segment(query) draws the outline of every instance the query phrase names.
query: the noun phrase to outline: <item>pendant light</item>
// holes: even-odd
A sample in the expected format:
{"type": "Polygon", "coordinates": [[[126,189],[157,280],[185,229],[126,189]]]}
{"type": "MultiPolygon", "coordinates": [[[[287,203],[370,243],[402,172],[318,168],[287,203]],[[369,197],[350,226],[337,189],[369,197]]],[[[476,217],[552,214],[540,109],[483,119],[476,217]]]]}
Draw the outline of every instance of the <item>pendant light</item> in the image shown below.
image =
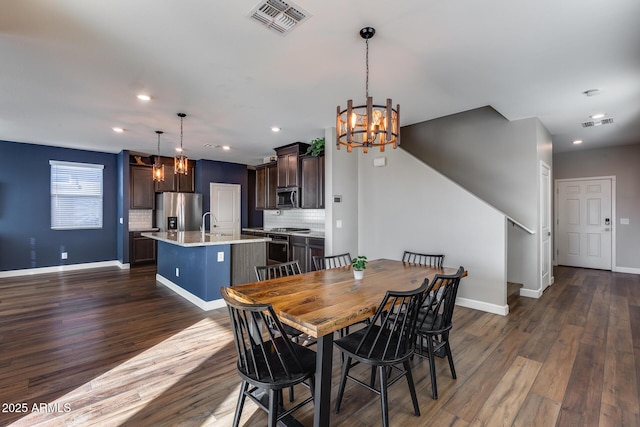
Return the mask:
{"type": "Polygon", "coordinates": [[[163,131],[158,130],[154,132],[158,134],[157,152],[157,156],[153,165],[153,180],[159,182],[165,180],[164,164],[161,163],[160,150],[160,135],[163,134],[163,131]]]}
{"type": "Polygon", "coordinates": [[[188,158],[184,155],[183,142],[183,120],[186,115],[185,113],[177,113],[178,117],[180,117],[180,154],[174,157],[174,173],[188,175],[188,158]]]}
{"type": "Polygon", "coordinates": [[[354,106],[352,100],[347,100],[347,108],[342,111],[340,106],[337,107],[336,128],[336,144],[339,150],[341,145],[347,146],[347,151],[351,152],[353,147],[362,147],[366,154],[369,147],[379,147],[380,151],[384,151],[385,145],[389,144],[395,149],[400,144],[399,121],[399,104],[393,110],[391,98],[386,99],[386,105],[377,105],[373,103],[373,99],[369,95],[368,85],[369,81],[369,40],[375,35],[375,29],[371,27],[365,27],[360,30],[360,36],[365,40],[366,48],[366,104],[354,106]]]}

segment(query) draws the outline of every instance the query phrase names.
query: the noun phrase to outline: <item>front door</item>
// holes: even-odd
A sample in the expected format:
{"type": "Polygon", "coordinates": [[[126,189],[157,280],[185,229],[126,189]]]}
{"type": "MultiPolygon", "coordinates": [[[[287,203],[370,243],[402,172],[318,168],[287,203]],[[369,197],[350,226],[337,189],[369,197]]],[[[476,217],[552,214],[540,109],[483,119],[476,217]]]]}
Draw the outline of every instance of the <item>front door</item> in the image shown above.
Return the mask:
{"type": "Polygon", "coordinates": [[[613,224],[612,211],[612,180],[608,178],[596,179],[564,180],[557,181],[557,196],[558,228],[557,232],[558,264],[569,266],[610,270],[612,265],[612,228],[613,224]]]}
{"type": "Polygon", "coordinates": [[[230,184],[210,183],[210,209],[211,213],[210,224],[210,230],[212,233],[235,234],[240,234],[240,194],[241,186],[237,184],[230,184]]]}

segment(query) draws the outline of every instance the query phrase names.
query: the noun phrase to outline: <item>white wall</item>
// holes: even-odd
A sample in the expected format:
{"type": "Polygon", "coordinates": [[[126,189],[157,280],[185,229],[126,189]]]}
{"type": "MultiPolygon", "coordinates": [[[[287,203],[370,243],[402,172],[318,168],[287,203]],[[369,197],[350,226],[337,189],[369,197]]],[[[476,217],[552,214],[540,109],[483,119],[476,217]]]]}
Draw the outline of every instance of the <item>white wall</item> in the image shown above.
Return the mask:
{"type": "Polygon", "coordinates": [[[404,250],[444,253],[446,266],[457,267],[462,264],[469,272],[469,276],[462,281],[459,291],[459,304],[495,313],[505,314],[509,311],[506,302],[506,221],[504,215],[400,148],[396,150],[389,149],[383,154],[387,159],[387,167],[373,167],[373,159],[381,155],[377,150],[372,150],[367,154],[359,153],[333,152],[334,156],[350,156],[358,158],[359,205],[358,254],[365,255],[371,259],[384,258],[400,260],[404,250]]]}
{"type": "Polygon", "coordinates": [[[335,128],[325,129],[325,216],[326,220],[325,231],[325,255],[333,255],[348,252],[353,255],[358,252],[358,165],[356,152],[347,154],[345,147],[338,152],[335,145],[335,128]],[[341,196],[341,203],[335,203],[333,196],[341,196]],[[342,221],[342,228],[337,227],[337,220],[342,221]]]}

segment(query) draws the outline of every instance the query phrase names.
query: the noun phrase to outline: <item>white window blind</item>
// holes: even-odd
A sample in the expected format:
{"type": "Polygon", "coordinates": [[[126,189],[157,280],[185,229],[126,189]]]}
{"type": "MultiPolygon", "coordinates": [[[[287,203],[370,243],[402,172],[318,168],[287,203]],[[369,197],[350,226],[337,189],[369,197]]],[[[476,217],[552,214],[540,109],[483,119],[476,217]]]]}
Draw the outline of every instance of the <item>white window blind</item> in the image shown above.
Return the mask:
{"type": "Polygon", "coordinates": [[[103,222],[103,165],[65,162],[50,160],[51,170],[51,228],[56,230],[75,229],[89,229],[102,228],[103,222]]]}

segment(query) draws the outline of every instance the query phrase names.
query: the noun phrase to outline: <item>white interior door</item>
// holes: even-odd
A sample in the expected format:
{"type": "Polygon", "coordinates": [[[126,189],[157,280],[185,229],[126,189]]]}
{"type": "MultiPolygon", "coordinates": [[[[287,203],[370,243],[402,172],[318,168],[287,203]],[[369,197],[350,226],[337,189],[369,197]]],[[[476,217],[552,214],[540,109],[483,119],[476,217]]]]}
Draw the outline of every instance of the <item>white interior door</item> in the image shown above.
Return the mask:
{"type": "Polygon", "coordinates": [[[550,167],[541,161],[540,176],[540,232],[541,288],[543,290],[551,284],[552,269],[551,220],[551,186],[550,167]]]}
{"type": "Polygon", "coordinates": [[[558,261],[559,265],[611,270],[612,260],[612,202],[611,193],[612,183],[610,178],[598,179],[568,180],[558,181],[557,186],[558,226],[557,232],[558,242],[558,261]]]}
{"type": "Polygon", "coordinates": [[[237,184],[230,184],[210,183],[210,209],[211,213],[210,224],[210,231],[214,233],[235,234],[240,234],[240,202],[241,186],[237,184]]]}

